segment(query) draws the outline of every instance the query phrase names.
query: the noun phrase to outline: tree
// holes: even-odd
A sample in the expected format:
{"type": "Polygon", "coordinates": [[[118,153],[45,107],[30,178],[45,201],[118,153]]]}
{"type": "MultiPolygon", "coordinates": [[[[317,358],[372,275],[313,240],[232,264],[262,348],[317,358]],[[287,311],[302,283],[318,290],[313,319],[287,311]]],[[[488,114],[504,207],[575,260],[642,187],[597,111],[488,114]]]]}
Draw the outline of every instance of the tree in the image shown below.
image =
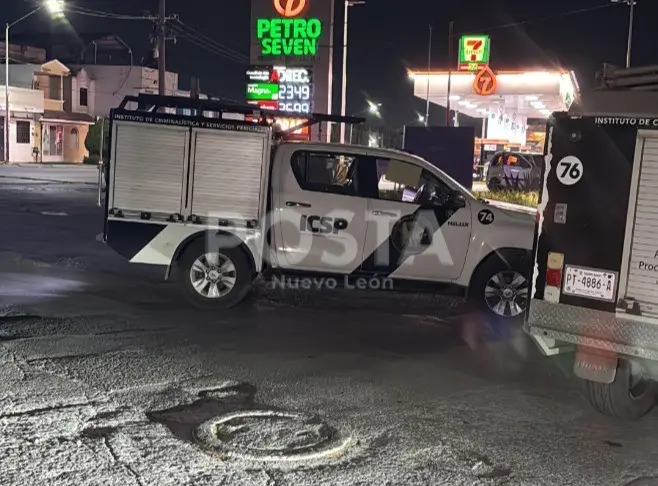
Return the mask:
{"type": "Polygon", "coordinates": [[[104,147],[103,152],[103,159],[107,161],[109,141],[109,122],[103,118],[99,120],[97,120],[95,124],[90,126],[90,127],[85,140],[85,146],[89,153],[89,158],[98,161],[100,157],[101,133],[101,127],[104,127],[103,143],[104,147]]]}

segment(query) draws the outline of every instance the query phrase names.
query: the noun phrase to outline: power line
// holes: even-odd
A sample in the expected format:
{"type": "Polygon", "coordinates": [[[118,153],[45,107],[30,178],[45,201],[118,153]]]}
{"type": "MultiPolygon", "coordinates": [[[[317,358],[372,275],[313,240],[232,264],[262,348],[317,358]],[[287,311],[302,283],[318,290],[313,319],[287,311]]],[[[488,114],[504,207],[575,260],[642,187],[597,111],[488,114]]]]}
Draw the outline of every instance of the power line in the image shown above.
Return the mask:
{"type": "Polygon", "coordinates": [[[475,32],[480,33],[487,33],[492,31],[521,26],[532,23],[546,21],[578,14],[590,12],[615,6],[615,3],[607,3],[600,5],[573,10],[534,19],[528,19],[509,23],[484,29],[476,30],[472,30],[468,32],[461,32],[456,35],[463,35],[475,32]]]}
{"type": "Polygon", "coordinates": [[[185,39],[194,44],[212,53],[241,64],[245,64],[249,62],[249,58],[246,56],[229,49],[216,42],[210,42],[199,36],[185,31],[176,25],[170,24],[169,27],[175,35],[185,39]]]}
{"type": "Polygon", "coordinates": [[[153,20],[156,18],[153,16],[147,16],[143,15],[141,16],[125,14],[120,14],[98,10],[74,6],[71,6],[67,8],[66,12],[86,16],[101,18],[105,18],[119,20],[153,20]]]}
{"type": "Polygon", "coordinates": [[[174,18],[175,22],[180,25],[170,26],[187,35],[196,37],[198,40],[212,44],[217,49],[225,52],[230,56],[232,56],[245,62],[249,61],[248,57],[236,50],[230,48],[206,35],[194,28],[183,22],[178,18],[174,18]]]}

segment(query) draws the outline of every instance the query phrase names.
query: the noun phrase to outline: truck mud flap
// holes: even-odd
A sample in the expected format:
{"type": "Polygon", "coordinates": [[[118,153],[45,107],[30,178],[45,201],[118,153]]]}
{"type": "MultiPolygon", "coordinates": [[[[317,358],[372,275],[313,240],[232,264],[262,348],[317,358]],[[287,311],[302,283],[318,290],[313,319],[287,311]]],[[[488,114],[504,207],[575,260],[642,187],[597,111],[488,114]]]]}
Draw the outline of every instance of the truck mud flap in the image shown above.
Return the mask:
{"type": "Polygon", "coordinates": [[[576,351],[573,368],[574,374],[578,377],[585,380],[608,384],[613,383],[615,379],[618,363],[618,357],[616,353],[590,348],[581,348],[576,351]]]}

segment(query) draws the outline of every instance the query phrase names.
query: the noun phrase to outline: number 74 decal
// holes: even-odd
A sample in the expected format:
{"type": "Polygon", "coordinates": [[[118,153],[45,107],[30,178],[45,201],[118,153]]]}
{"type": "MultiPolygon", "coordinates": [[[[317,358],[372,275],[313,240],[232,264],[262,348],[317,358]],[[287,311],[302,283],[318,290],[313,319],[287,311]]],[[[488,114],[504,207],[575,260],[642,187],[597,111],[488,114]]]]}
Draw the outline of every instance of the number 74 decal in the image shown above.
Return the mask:
{"type": "Polygon", "coordinates": [[[556,168],[558,181],[563,185],[570,186],[575,185],[583,177],[583,164],[576,156],[566,156],[559,161],[556,168]]]}

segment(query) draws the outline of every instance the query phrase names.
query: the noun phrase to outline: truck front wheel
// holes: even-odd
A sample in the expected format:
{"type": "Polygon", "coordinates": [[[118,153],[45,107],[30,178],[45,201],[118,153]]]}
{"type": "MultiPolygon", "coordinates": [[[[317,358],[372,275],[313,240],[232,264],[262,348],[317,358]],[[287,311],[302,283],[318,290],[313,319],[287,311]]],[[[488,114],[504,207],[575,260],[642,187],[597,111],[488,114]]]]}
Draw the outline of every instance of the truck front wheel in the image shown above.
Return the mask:
{"type": "Polygon", "coordinates": [[[228,309],[240,303],[246,296],[250,288],[252,271],[246,256],[243,251],[228,239],[223,245],[221,239],[209,243],[205,240],[198,240],[185,249],[180,260],[179,275],[181,287],[188,301],[199,308],[228,309]]]}
{"type": "Polygon", "coordinates": [[[470,290],[470,295],[475,304],[487,312],[490,317],[495,320],[517,320],[522,318],[527,306],[529,295],[530,285],[528,275],[530,267],[528,259],[519,254],[510,254],[505,257],[491,256],[479,266],[474,275],[470,290]]]}
{"type": "Polygon", "coordinates": [[[639,365],[635,366],[629,361],[620,359],[615,379],[611,384],[585,381],[585,396],[589,403],[599,412],[605,415],[626,420],[633,420],[638,419],[647,414],[655,405],[658,394],[658,383],[648,378],[639,365]]]}

